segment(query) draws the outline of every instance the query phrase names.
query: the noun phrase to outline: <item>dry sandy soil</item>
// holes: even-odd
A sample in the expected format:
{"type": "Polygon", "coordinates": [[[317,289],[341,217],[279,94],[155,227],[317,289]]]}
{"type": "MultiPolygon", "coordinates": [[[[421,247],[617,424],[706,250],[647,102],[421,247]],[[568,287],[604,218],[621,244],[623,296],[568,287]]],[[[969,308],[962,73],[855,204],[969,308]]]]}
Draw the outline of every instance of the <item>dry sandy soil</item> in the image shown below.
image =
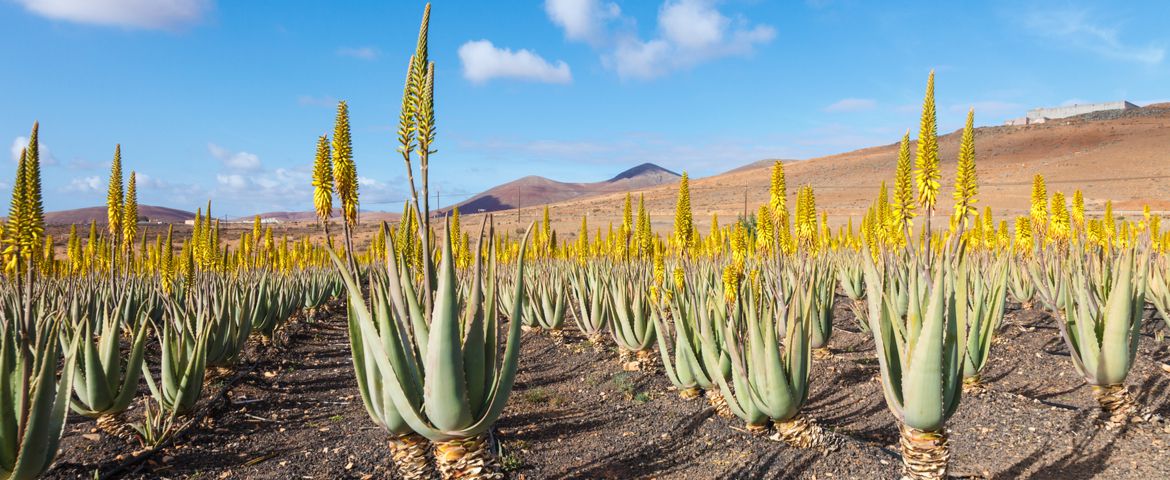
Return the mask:
{"type": "MultiPolygon", "coordinates": [[[[814,362],[812,391],[805,412],[845,439],[843,448],[829,454],[800,450],[742,431],[740,421],[718,417],[703,399],[682,400],[660,373],[623,373],[611,351],[597,352],[571,332],[565,345],[555,344],[546,335],[525,332],[517,387],[495,431],[513,478],[673,478],[690,479],[725,478],[898,479],[897,426],[882,397],[871,339],[853,329],[853,319],[840,299],[830,358],[814,362]]],[[[367,417],[354,383],[343,316],[337,312],[315,323],[294,322],[286,350],[252,349],[244,374],[218,402],[205,402],[210,416],[176,446],[139,465],[122,471],[116,478],[368,479],[390,476],[385,436],[367,417]]],[[[959,478],[1105,479],[1170,478],[1167,450],[1170,436],[1160,425],[1140,424],[1123,431],[1100,429],[1094,421],[1098,410],[1087,386],[1076,375],[1051,318],[1039,310],[1010,309],[985,376],[989,390],[978,396],[964,396],[959,411],[948,424],[953,447],[952,474],[959,478]]],[[[137,447],[115,438],[95,434],[90,420],[70,417],[59,460],[48,478],[66,479],[91,478],[94,471],[109,472],[137,447]]],[[[1138,402],[1170,417],[1170,376],[1162,367],[1170,360],[1170,347],[1153,339],[1149,325],[1128,383],[1138,402]]]]}

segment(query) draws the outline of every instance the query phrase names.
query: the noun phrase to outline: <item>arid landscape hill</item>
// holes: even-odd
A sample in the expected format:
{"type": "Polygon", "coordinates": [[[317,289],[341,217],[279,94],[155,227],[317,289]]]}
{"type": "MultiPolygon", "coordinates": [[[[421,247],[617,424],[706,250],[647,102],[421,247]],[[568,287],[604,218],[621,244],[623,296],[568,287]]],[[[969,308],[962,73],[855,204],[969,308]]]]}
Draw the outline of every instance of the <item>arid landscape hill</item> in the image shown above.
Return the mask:
{"type": "MultiPolygon", "coordinates": [[[[304,211],[278,211],[264,212],[233,219],[233,221],[240,222],[251,222],[257,215],[263,219],[269,219],[281,222],[302,222],[313,223],[317,221],[317,217],[315,212],[310,210],[304,211]]],[[[401,215],[399,213],[375,211],[368,212],[360,212],[359,217],[359,221],[363,223],[387,221],[392,222],[397,221],[401,215]]],[[[340,223],[340,209],[334,209],[331,219],[335,223],[340,223]]]]}
{"type": "MultiPolygon", "coordinates": [[[[1100,112],[1026,126],[992,126],[976,128],[977,167],[979,184],[978,207],[990,206],[998,220],[1021,214],[1028,210],[1033,174],[1045,176],[1049,194],[1062,190],[1070,199],[1075,189],[1082,189],[1089,213],[1102,211],[1106,200],[1112,200],[1119,215],[1136,214],[1146,203],[1155,211],[1170,213],[1170,102],[1126,111],[1100,112]]],[[[884,180],[892,188],[898,145],[894,143],[819,158],[785,162],[790,206],[800,185],[813,185],[818,208],[828,211],[832,224],[843,224],[851,218],[858,222],[868,204],[876,197],[884,180]]],[[[722,174],[691,180],[692,207],[696,221],[705,234],[712,214],[717,213],[724,224],[743,212],[757,208],[767,197],[770,162],[758,162],[722,174]]],[[[559,221],[554,227],[568,236],[578,231],[581,215],[588,214],[591,228],[606,228],[609,222],[618,223],[625,191],[563,201],[550,205],[552,217],[559,221]]],[[[629,189],[634,195],[643,194],[656,231],[670,230],[678,185],[674,182],[654,187],[629,189]]],[[[944,196],[940,199],[941,214],[948,214],[961,132],[955,131],[940,136],[944,196]]],[[[518,223],[515,215],[498,216],[497,223],[510,230],[537,219],[541,212],[538,207],[523,208],[518,223]]]]}
{"type": "MultiPolygon", "coordinates": [[[[108,220],[107,206],[96,206],[77,209],[49,212],[45,212],[45,223],[51,225],[88,224],[95,220],[98,224],[106,224],[108,220]]],[[[153,223],[182,223],[187,220],[194,218],[195,214],[191,212],[166,207],[146,205],[138,205],[138,215],[141,220],[153,223]]]]}
{"type": "MultiPolygon", "coordinates": [[[[1134,214],[1148,203],[1154,211],[1170,213],[1170,104],[1157,104],[1127,111],[1101,112],[1028,126],[993,126],[976,128],[977,167],[979,179],[978,207],[990,206],[998,219],[1027,212],[1033,174],[1043,174],[1050,194],[1060,190],[1070,197],[1075,189],[1082,189],[1089,212],[1101,212],[1106,200],[1112,200],[1119,215],[1134,214]]],[[[518,190],[522,207],[518,218],[513,212],[495,216],[498,227],[516,231],[539,217],[544,205],[549,205],[557,229],[567,238],[577,232],[581,216],[586,214],[593,229],[619,220],[624,193],[643,194],[656,231],[670,230],[676,197],[678,174],[652,164],[642,164],[603,182],[569,183],[532,175],[491,188],[458,205],[465,215],[514,209],[518,190]]],[[[843,224],[851,218],[858,221],[884,181],[892,187],[898,147],[895,143],[806,160],[785,161],[790,203],[800,185],[814,186],[818,208],[827,211],[833,224],[843,224]]],[[[691,179],[692,208],[698,224],[705,231],[714,213],[725,223],[748,210],[753,210],[766,200],[772,160],[758,160],[714,176],[691,179]]],[[[939,136],[944,180],[941,215],[948,213],[960,134],[956,131],[939,136]]],[[[106,222],[105,206],[46,213],[47,224],[106,222]]],[[[193,213],[169,208],[141,205],[139,214],[153,221],[181,223],[194,217],[193,213]]],[[[287,222],[314,222],[314,214],[308,210],[297,212],[265,212],[260,216],[287,222]]],[[[398,213],[363,212],[361,222],[397,221],[398,213]]],[[[470,219],[463,225],[479,225],[470,219]]]]}
{"type": "Polygon", "coordinates": [[[466,213],[493,212],[503,210],[515,209],[517,205],[542,205],[567,201],[616,192],[636,191],[662,185],[675,183],[681,175],[651,163],[644,163],[619,173],[606,181],[586,183],[573,183],[557,181],[539,176],[527,176],[486,190],[457,205],[461,212],[466,213]]]}

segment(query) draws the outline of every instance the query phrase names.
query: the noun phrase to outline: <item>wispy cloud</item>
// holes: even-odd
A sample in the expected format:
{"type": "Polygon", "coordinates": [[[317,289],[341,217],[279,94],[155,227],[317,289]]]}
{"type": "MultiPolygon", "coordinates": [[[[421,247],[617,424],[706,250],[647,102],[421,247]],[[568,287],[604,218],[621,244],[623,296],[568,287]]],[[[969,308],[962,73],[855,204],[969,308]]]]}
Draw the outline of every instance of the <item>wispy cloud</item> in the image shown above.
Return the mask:
{"type": "Polygon", "coordinates": [[[546,0],[545,5],[546,12],[552,22],[563,29],[566,38],[570,40],[583,41],[593,44],[601,44],[607,40],[607,22],[620,18],[621,10],[617,3],[604,2],[597,0],[546,0]]]}
{"type": "Polygon", "coordinates": [[[69,183],[61,189],[66,192],[90,194],[100,192],[105,190],[105,183],[99,176],[88,176],[90,177],[72,178],[69,183]]]}
{"type": "Polygon", "coordinates": [[[824,110],[831,113],[846,112],[853,112],[871,110],[875,108],[877,103],[874,99],[855,98],[844,98],[825,107],[824,110]]]}
{"type": "MultiPolygon", "coordinates": [[[[29,145],[29,137],[19,136],[14,139],[10,149],[11,158],[13,162],[18,162],[21,154],[29,145]]],[[[38,155],[41,165],[53,165],[57,164],[57,160],[53,155],[51,150],[44,142],[38,142],[38,155]]]]}
{"type": "MultiPolygon", "coordinates": [[[[224,172],[216,175],[214,188],[209,194],[217,201],[236,206],[242,205],[248,210],[244,213],[258,213],[266,210],[299,211],[308,209],[313,195],[310,179],[310,171],[306,168],[277,168],[273,169],[263,169],[251,172],[224,172]]],[[[396,204],[406,197],[404,193],[390,184],[370,178],[359,176],[358,183],[363,204],[396,204]]]]}
{"type": "Polygon", "coordinates": [[[1022,15],[1022,24],[1030,32],[1042,37],[1058,41],[1064,44],[1095,53],[1106,58],[1152,65],[1161,63],[1165,56],[1165,46],[1155,44],[1135,45],[1122,41],[1120,27],[1102,25],[1099,21],[1100,16],[1091,10],[1070,8],[1058,9],[1048,8],[1042,9],[1034,8],[1022,15]]]}
{"type": "Polygon", "coordinates": [[[752,25],[743,17],[733,20],[720,12],[711,0],[669,0],[660,7],[658,14],[658,37],[645,41],[636,37],[627,37],[620,41],[616,50],[605,57],[605,63],[610,66],[623,78],[650,79],[662,76],[674,71],[688,69],[705,62],[723,57],[751,55],[757,45],[769,43],[775,36],[775,29],[767,24],[752,25]]]}
{"type": "Polygon", "coordinates": [[[495,78],[507,78],[549,83],[570,83],[572,78],[569,66],[563,61],[551,63],[533,52],[523,49],[515,51],[505,48],[497,48],[489,40],[480,40],[466,42],[457,51],[462,64],[464,77],[473,83],[483,83],[495,78]]]}
{"type": "Polygon", "coordinates": [[[15,0],[31,13],[51,19],[78,23],[141,29],[175,29],[198,23],[209,12],[214,9],[214,0],[15,0]]]}
{"type": "Polygon", "coordinates": [[[731,18],[719,11],[714,0],[667,0],[657,9],[657,34],[646,39],[637,34],[635,20],[621,16],[621,11],[615,4],[580,0],[548,0],[546,4],[546,12],[552,22],[562,28],[567,38],[592,44],[601,51],[602,63],[623,78],[638,79],[653,79],[675,71],[684,70],[717,58],[750,55],[757,46],[770,42],[776,35],[775,29],[769,25],[753,24],[742,16],[731,18]],[[615,23],[621,28],[608,28],[615,23]]]}
{"type": "Polygon", "coordinates": [[[225,167],[232,170],[243,171],[251,171],[258,170],[261,166],[260,158],[255,154],[243,151],[233,152],[214,143],[208,143],[208,152],[215,158],[221,161],[225,167]]]}
{"type": "Polygon", "coordinates": [[[140,197],[140,202],[158,202],[163,205],[172,206],[182,206],[191,208],[204,202],[209,199],[209,193],[202,185],[191,183],[173,182],[141,172],[136,172],[136,182],[140,197]]]}
{"type": "Polygon", "coordinates": [[[380,53],[376,48],[368,46],[361,47],[342,47],[337,50],[337,55],[365,60],[372,60],[377,59],[380,53]]]}

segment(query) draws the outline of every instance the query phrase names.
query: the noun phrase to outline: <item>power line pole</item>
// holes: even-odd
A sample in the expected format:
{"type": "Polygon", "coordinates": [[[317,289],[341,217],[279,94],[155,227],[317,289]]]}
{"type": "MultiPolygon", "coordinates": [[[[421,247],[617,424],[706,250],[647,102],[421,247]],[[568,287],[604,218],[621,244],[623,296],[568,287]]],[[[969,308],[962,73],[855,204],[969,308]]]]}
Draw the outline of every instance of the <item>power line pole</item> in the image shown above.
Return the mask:
{"type": "Polygon", "coordinates": [[[521,204],[521,188],[518,184],[517,189],[517,201],[516,205],[517,221],[519,226],[521,220],[520,212],[521,204]]]}
{"type": "Polygon", "coordinates": [[[745,221],[746,221],[748,217],[747,210],[747,193],[746,189],[743,193],[744,194],[744,198],[743,217],[745,221]]]}

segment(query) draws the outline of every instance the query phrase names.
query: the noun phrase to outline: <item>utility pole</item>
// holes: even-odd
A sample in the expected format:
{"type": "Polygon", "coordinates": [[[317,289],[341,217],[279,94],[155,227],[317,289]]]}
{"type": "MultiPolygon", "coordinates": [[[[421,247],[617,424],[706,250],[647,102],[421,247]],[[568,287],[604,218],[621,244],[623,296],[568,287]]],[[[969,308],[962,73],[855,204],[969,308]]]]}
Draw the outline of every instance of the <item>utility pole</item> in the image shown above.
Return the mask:
{"type": "Polygon", "coordinates": [[[747,208],[747,192],[746,190],[742,193],[744,193],[744,200],[743,215],[743,219],[746,221],[748,217],[747,208]]]}
{"type": "Polygon", "coordinates": [[[521,222],[520,210],[521,206],[521,188],[518,184],[517,189],[517,201],[516,206],[517,220],[519,226],[521,222]]]}

